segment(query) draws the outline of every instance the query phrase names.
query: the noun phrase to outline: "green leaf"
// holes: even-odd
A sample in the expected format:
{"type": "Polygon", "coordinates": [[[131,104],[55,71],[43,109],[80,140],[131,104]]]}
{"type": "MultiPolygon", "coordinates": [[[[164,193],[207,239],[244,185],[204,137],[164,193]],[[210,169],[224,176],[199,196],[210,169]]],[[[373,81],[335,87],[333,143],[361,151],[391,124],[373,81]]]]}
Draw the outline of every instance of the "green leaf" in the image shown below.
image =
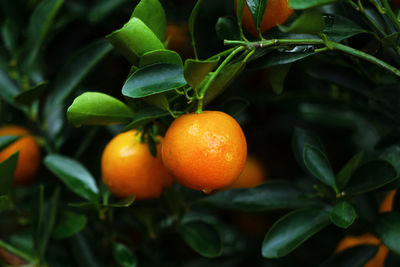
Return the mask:
{"type": "Polygon", "coordinates": [[[235,20],[231,17],[220,17],[217,22],[215,28],[216,28],[216,32],[218,36],[221,40],[240,40],[240,32],[237,26],[237,24],[235,20]]]}
{"type": "Polygon", "coordinates": [[[154,106],[165,111],[168,111],[169,109],[169,103],[167,98],[165,94],[164,93],[160,93],[162,94],[158,94],[149,96],[143,98],[143,102],[144,101],[149,104],[154,106]]]}
{"type": "Polygon", "coordinates": [[[343,202],[338,203],[332,210],[330,214],[330,221],[339,227],[343,228],[347,228],[351,225],[352,225],[355,220],[357,215],[355,210],[353,206],[346,201],[341,201],[343,202]]]}
{"type": "Polygon", "coordinates": [[[13,179],[14,175],[17,165],[18,161],[19,151],[17,151],[5,160],[0,163],[0,195],[7,194],[11,191],[12,187],[13,179]]]}
{"type": "Polygon", "coordinates": [[[363,150],[352,157],[341,170],[338,174],[336,178],[337,184],[339,189],[344,189],[348,182],[351,178],[356,169],[359,167],[364,157],[364,153],[363,150]]]}
{"type": "MultiPolygon", "coordinates": [[[[248,8],[249,8],[251,14],[255,25],[258,31],[260,30],[260,26],[264,15],[267,4],[267,0],[246,0],[248,8]]],[[[267,16],[269,15],[267,14],[266,14],[267,16]]]]}
{"type": "Polygon", "coordinates": [[[84,266],[96,267],[100,267],[104,266],[104,263],[100,264],[99,260],[99,255],[98,255],[93,252],[94,246],[94,245],[89,242],[89,238],[85,237],[82,232],[81,232],[77,234],[68,239],[71,252],[71,254],[75,260],[75,262],[79,263],[79,266],[83,267],[84,266]]]}
{"type": "Polygon", "coordinates": [[[20,136],[0,136],[0,150],[4,149],[5,148],[10,145],[16,141],[20,138],[22,137],[20,136]]]}
{"type": "Polygon", "coordinates": [[[381,41],[384,48],[396,48],[399,38],[399,33],[397,32],[395,33],[393,33],[384,37],[381,41]]]}
{"type": "Polygon", "coordinates": [[[315,10],[307,10],[293,22],[290,26],[278,25],[279,29],[283,32],[288,33],[288,32],[293,33],[303,33],[313,34],[320,33],[324,30],[325,26],[325,22],[323,17],[321,13],[319,11],[315,10]]]}
{"type": "Polygon", "coordinates": [[[389,213],[384,213],[380,215],[375,227],[375,231],[384,244],[391,250],[400,255],[400,212],[391,212],[389,213]]]}
{"type": "Polygon", "coordinates": [[[138,266],[138,264],[136,256],[130,249],[121,243],[114,243],[113,246],[113,254],[116,261],[120,266],[127,267],[134,267],[138,266]]]}
{"type": "Polygon", "coordinates": [[[8,196],[4,195],[0,195],[0,213],[7,210],[11,209],[13,207],[13,203],[12,202],[9,198],[8,196]]]}
{"type": "Polygon", "coordinates": [[[89,10],[88,18],[90,22],[95,23],[100,21],[106,17],[123,4],[129,2],[129,0],[115,0],[111,1],[107,0],[98,0],[100,1],[96,1],[96,3],[93,8],[89,10]]]}
{"type": "Polygon", "coordinates": [[[35,101],[39,99],[41,95],[45,92],[46,88],[47,88],[48,82],[44,82],[37,84],[38,85],[32,87],[28,90],[22,92],[14,97],[14,101],[17,103],[25,105],[30,105],[35,101]]]}
{"type": "Polygon", "coordinates": [[[16,96],[20,93],[20,89],[19,88],[16,84],[10,77],[6,70],[0,68],[0,97],[10,104],[13,104],[14,98],[16,96]]]}
{"type": "Polygon", "coordinates": [[[164,117],[169,115],[169,113],[165,111],[155,107],[150,107],[148,108],[143,108],[138,111],[135,115],[131,123],[128,124],[124,129],[124,131],[127,131],[131,129],[138,128],[158,118],[164,117]]]}
{"type": "Polygon", "coordinates": [[[368,32],[353,21],[345,17],[335,14],[328,14],[325,18],[325,28],[323,32],[327,35],[328,39],[335,42],[339,42],[346,39],[361,33],[366,33],[368,32]]]}
{"type": "Polygon", "coordinates": [[[306,9],[318,6],[332,3],[342,1],[340,0],[289,0],[289,4],[293,9],[297,10],[306,9]]]}
{"type": "Polygon", "coordinates": [[[295,157],[298,163],[306,170],[307,170],[306,165],[305,167],[304,155],[305,147],[307,144],[317,148],[321,151],[323,152],[324,150],[322,145],[319,139],[315,134],[304,129],[299,127],[296,127],[293,134],[292,141],[292,147],[294,154],[295,157]]]}
{"type": "Polygon", "coordinates": [[[1,239],[0,242],[0,248],[2,248],[19,257],[29,262],[33,262],[38,260],[37,259],[28,254],[21,250],[16,247],[4,242],[1,239]]]}
{"type": "Polygon", "coordinates": [[[367,192],[372,191],[389,183],[395,180],[398,175],[395,168],[391,164],[386,161],[382,160],[375,160],[366,163],[359,167],[354,173],[345,191],[346,194],[351,195],[361,194],[367,192]]]}
{"type": "Polygon", "coordinates": [[[182,238],[191,248],[204,257],[212,258],[220,256],[222,253],[222,241],[220,235],[214,226],[200,221],[191,221],[184,224],[179,225],[179,232],[182,238]]]}
{"type": "Polygon", "coordinates": [[[275,50],[271,52],[266,56],[260,58],[250,63],[248,67],[255,69],[262,69],[280,65],[292,63],[308,57],[315,54],[314,47],[306,46],[297,46],[291,50],[287,51],[275,50]]]}
{"type": "Polygon", "coordinates": [[[315,234],[324,228],[329,225],[329,211],[318,209],[308,208],[293,211],[284,216],[276,222],[273,225],[265,236],[262,246],[262,255],[267,258],[276,258],[286,256],[296,248],[315,234]]]}
{"type": "Polygon", "coordinates": [[[231,98],[223,102],[220,108],[220,110],[228,114],[236,119],[249,105],[250,104],[248,100],[244,98],[236,97],[235,98],[231,98]]]}
{"type": "Polygon", "coordinates": [[[236,3],[236,14],[237,20],[240,25],[241,26],[243,14],[244,6],[246,4],[246,0],[237,0],[236,3]]]}
{"type": "Polygon", "coordinates": [[[146,24],[159,39],[162,43],[165,39],[166,25],[166,17],[165,12],[162,6],[158,0],[141,0],[134,10],[131,17],[136,17],[146,24]]]}
{"type": "Polygon", "coordinates": [[[69,189],[82,197],[86,199],[94,202],[98,202],[98,198],[99,192],[98,188],[92,175],[88,172],[86,168],[78,162],[70,158],[63,156],[55,154],[50,154],[44,158],[44,162],[45,166],[54,174],[64,182],[69,189]]]}
{"type": "Polygon", "coordinates": [[[328,260],[321,264],[320,267],[363,267],[370,260],[375,256],[378,250],[378,246],[368,245],[359,245],[357,246],[351,247],[337,254],[332,255],[328,260]]]}
{"type": "Polygon", "coordinates": [[[270,68],[267,73],[269,82],[275,94],[280,94],[283,92],[284,86],[284,82],[289,71],[291,66],[291,64],[283,64],[281,65],[275,66],[270,68]]]}
{"type": "Polygon", "coordinates": [[[155,50],[164,49],[164,45],[146,24],[138,18],[133,17],[120,29],[115,31],[108,35],[106,37],[119,52],[130,62],[135,65],[137,62],[139,57],[148,52],[155,50]]]}
{"type": "Polygon", "coordinates": [[[305,196],[306,193],[292,183],[276,180],[274,181],[269,181],[261,185],[254,188],[236,189],[224,191],[201,199],[200,203],[207,203],[222,209],[253,211],[263,211],[281,209],[290,209],[302,207],[306,207],[317,204],[319,203],[305,196]]]}
{"type": "Polygon", "coordinates": [[[190,15],[188,22],[188,27],[192,42],[192,44],[196,58],[197,58],[197,54],[195,38],[194,32],[195,22],[197,15],[200,9],[203,2],[203,0],[197,0],[196,4],[193,9],[190,15]]]}
{"type": "Polygon", "coordinates": [[[304,164],[306,168],[314,177],[318,179],[322,182],[332,187],[336,186],[334,174],[329,161],[324,153],[317,147],[313,146],[309,144],[305,144],[303,150],[303,154],[304,164]]]}
{"type": "Polygon", "coordinates": [[[28,29],[28,41],[30,49],[27,58],[26,67],[28,70],[35,60],[43,42],[49,30],[54,24],[53,22],[55,17],[62,5],[64,1],[62,0],[42,0],[39,4],[35,9],[32,14],[30,18],[28,29]]]}
{"type": "Polygon", "coordinates": [[[183,66],[182,60],[179,54],[174,51],[166,49],[158,49],[160,50],[156,50],[145,53],[143,55],[140,59],[139,63],[139,67],[143,67],[154,64],[161,63],[173,64],[181,66],[183,66]]]}
{"type": "Polygon", "coordinates": [[[58,239],[62,239],[70,237],[74,235],[84,229],[86,225],[87,219],[88,218],[84,215],[71,212],[64,212],[62,215],[60,223],[54,228],[52,235],[53,238],[58,239]]]}
{"type": "Polygon", "coordinates": [[[183,69],[180,65],[166,64],[154,64],[137,70],[130,76],[128,78],[123,86],[122,90],[122,94],[129,97],[134,98],[139,98],[160,93],[167,92],[186,85],[186,82],[183,75],[183,69]]]}
{"type": "Polygon", "coordinates": [[[184,69],[183,71],[185,79],[190,86],[195,89],[198,87],[198,86],[202,81],[215,67],[218,63],[219,62],[219,58],[212,60],[203,60],[187,59],[185,62],[184,69]]]}
{"type": "Polygon", "coordinates": [[[17,25],[9,18],[4,21],[2,26],[1,29],[1,34],[3,42],[5,47],[10,53],[11,54],[13,54],[16,49],[17,41],[18,30],[17,25]]]}
{"type": "Polygon", "coordinates": [[[135,113],[131,110],[127,105],[115,98],[105,94],[96,92],[86,92],[76,98],[70,107],[68,108],[67,115],[69,122],[78,127],[82,125],[107,125],[122,124],[130,121],[135,113]]]}

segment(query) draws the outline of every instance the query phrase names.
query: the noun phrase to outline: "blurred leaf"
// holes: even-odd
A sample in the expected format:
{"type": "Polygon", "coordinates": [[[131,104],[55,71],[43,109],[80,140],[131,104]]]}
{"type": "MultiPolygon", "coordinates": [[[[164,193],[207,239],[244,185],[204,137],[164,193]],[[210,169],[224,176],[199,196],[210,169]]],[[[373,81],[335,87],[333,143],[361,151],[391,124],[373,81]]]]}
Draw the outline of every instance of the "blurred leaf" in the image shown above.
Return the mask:
{"type": "Polygon", "coordinates": [[[42,82],[37,85],[32,87],[28,90],[20,93],[14,97],[14,101],[17,103],[25,105],[31,105],[34,101],[39,99],[41,95],[45,92],[46,88],[47,88],[48,82],[42,82]]]}
{"type": "Polygon", "coordinates": [[[141,0],[134,10],[131,17],[137,17],[149,27],[155,35],[159,38],[162,43],[165,39],[166,25],[166,15],[162,6],[158,0],[141,0]]]}
{"type": "Polygon", "coordinates": [[[300,189],[291,183],[276,180],[274,181],[269,181],[261,185],[254,188],[239,189],[227,190],[204,198],[198,203],[208,203],[219,208],[226,209],[250,211],[262,211],[280,209],[290,209],[311,206],[319,203],[311,199],[307,199],[305,196],[305,192],[300,189]]]}
{"type": "Polygon", "coordinates": [[[391,164],[386,161],[380,160],[374,160],[360,166],[354,173],[345,191],[346,194],[351,195],[361,194],[367,192],[372,191],[389,183],[395,180],[398,175],[395,168],[391,164]]]}
{"type": "Polygon", "coordinates": [[[382,46],[386,48],[396,48],[398,43],[399,37],[399,33],[397,32],[384,37],[382,40],[382,46]]]}
{"type": "Polygon", "coordinates": [[[3,23],[1,27],[1,32],[2,40],[6,49],[10,52],[11,56],[13,54],[16,49],[17,41],[18,29],[16,24],[10,19],[6,19],[3,23]]]}
{"type": "Polygon", "coordinates": [[[186,85],[186,82],[183,75],[183,69],[180,65],[165,64],[156,64],[145,67],[137,70],[126,80],[124,85],[122,89],[122,94],[129,97],[134,98],[139,98],[160,93],[167,92],[186,85]]]}
{"type": "Polygon", "coordinates": [[[339,42],[346,39],[361,33],[369,33],[353,21],[345,17],[341,16],[337,14],[329,14],[325,16],[325,28],[323,32],[327,35],[328,39],[335,42],[339,42]]]}
{"type": "Polygon", "coordinates": [[[7,210],[11,209],[13,207],[13,203],[11,201],[8,196],[4,195],[0,195],[0,213],[7,210]]]}
{"type": "Polygon", "coordinates": [[[52,235],[53,238],[58,239],[62,239],[71,237],[85,228],[87,221],[87,217],[84,215],[71,212],[64,212],[62,215],[61,220],[58,225],[54,228],[52,235]]]}
{"type": "Polygon", "coordinates": [[[179,225],[179,232],[182,238],[191,248],[204,257],[212,258],[217,257],[221,255],[223,246],[222,241],[220,235],[214,226],[200,221],[192,221],[187,223],[179,225]]]}
{"type": "Polygon", "coordinates": [[[117,50],[129,61],[133,64],[136,65],[139,57],[143,56],[145,53],[156,50],[164,49],[164,45],[145,23],[138,18],[132,17],[121,29],[117,30],[106,36],[106,37],[117,50]]]}
{"type": "Polygon", "coordinates": [[[81,232],[77,234],[68,239],[72,253],[71,254],[74,258],[75,259],[75,263],[80,267],[100,267],[104,265],[100,263],[101,259],[99,259],[101,255],[97,255],[93,253],[93,248],[89,243],[86,237],[81,232]]]}
{"type": "Polygon", "coordinates": [[[95,202],[99,202],[98,197],[99,191],[94,179],[92,175],[88,172],[86,168],[78,162],[70,158],[60,155],[54,154],[50,154],[45,157],[44,162],[45,166],[54,174],[62,180],[69,189],[82,197],[86,199],[95,202]]]}
{"type": "Polygon", "coordinates": [[[29,48],[30,48],[26,63],[25,63],[28,70],[32,65],[36,59],[37,55],[46,36],[49,30],[54,24],[53,22],[55,17],[62,5],[64,1],[62,0],[42,0],[38,5],[33,12],[30,18],[28,29],[28,38],[29,48]]]}
{"type": "Polygon", "coordinates": [[[328,260],[321,264],[320,267],[361,267],[366,266],[366,263],[374,257],[378,250],[378,246],[368,245],[359,245],[357,246],[351,247],[337,254],[335,254],[328,258],[328,260]]]}
{"type": "Polygon", "coordinates": [[[129,0],[115,0],[111,1],[107,0],[98,0],[92,9],[89,11],[88,18],[90,22],[95,23],[100,21],[106,17],[110,14],[116,9],[123,4],[129,2],[129,0]]]}
{"type": "Polygon", "coordinates": [[[259,30],[264,14],[267,4],[267,0],[246,0],[246,2],[252,16],[254,23],[255,27],[256,25],[257,30],[259,30]]]}
{"type": "Polygon", "coordinates": [[[0,150],[4,149],[5,148],[10,145],[16,141],[20,138],[22,137],[20,136],[0,136],[0,150]]]}
{"type": "Polygon", "coordinates": [[[197,0],[197,1],[191,13],[188,21],[188,25],[189,33],[191,37],[192,43],[196,57],[197,60],[197,54],[195,42],[194,30],[196,18],[199,11],[203,2],[203,0],[197,0]]]}
{"type": "Polygon", "coordinates": [[[183,66],[182,60],[179,54],[174,51],[166,49],[160,49],[144,53],[142,57],[140,58],[139,67],[143,67],[154,64],[161,63],[173,64],[181,66],[183,66]]]}
{"type": "Polygon", "coordinates": [[[202,81],[215,67],[218,63],[219,62],[219,58],[216,59],[212,60],[203,60],[187,59],[185,62],[183,71],[185,79],[190,86],[195,90],[202,81]]]}
{"type": "Polygon", "coordinates": [[[360,151],[350,159],[342,169],[341,169],[336,178],[337,184],[339,189],[344,189],[353,174],[360,165],[364,157],[364,152],[360,151]]]}
{"type": "Polygon", "coordinates": [[[220,17],[217,22],[215,27],[218,37],[223,40],[240,40],[240,32],[237,26],[237,24],[234,18],[228,16],[226,17],[220,17]]]}
{"type": "Polygon", "coordinates": [[[14,175],[17,165],[19,155],[19,151],[17,151],[5,160],[0,163],[0,195],[7,194],[11,191],[13,180],[14,175]]]}
{"type": "Polygon", "coordinates": [[[303,149],[303,156],[304,164],[306,168],[314,177],[318,179],[322,182],[332,187],[336,187],[335,177],[329,161],[326,156],[319,148],[306,143],[303,149]]]}
{"type": "Polygon", "coordinates": [[[306,9],[321,5],[323,5],[327,4],[342,1],[340,0],[289,0],[289,4],[292,8],[296,10],[301,9],[306,9]]]}
{"type": "Polygon", "coordinates": [[[355,220],[357,215],[355,210],[353,206],[346,201],[343,201],[335,205],[330,214],[330,221],[339,227],[343,228],[347,228],[351,225],[352,225],[355,220]]]}
{"type": "Polygon", "coordinates": [[[78,127],[82,125],[107,125],[120,124],[128,122],[131,120],[134,114],[132,110],[127,105],[115,98],[105,94],[96,92],[86,92],[76,98],[69,108],[68,107],[67,115],[69,122],[78,127]]]}
{"type": "Polygon", "coordinates": [[[289,71],[290,70],[291,64],[281,64],[283,65],[279,65],[269,68],[267,73],[268,77],[268,80],[275,94],[280,94],[283,92],[284,88],[284,82],[289,71]]]}
{"type": "Polygon", "coordinates": [[[123,244],[121,243],[114,243],[113,248],[113,254],[116,261],[120,266],[127,267],[134,267],[138,266],[138,264],[136,256],[130,249],[123,244]]]}
{"type": "Polygon", "coordinates": [[[305,148],[307,144],[319,149],[321,152],[325,152],[324,151],[323,147],[318,137],[313,133],[302,128],[298,127],[296,127],[293,134],[292,141],[292,148],[296,159],[299,164],[306,170],[307,170],[305,163],[304,156],[305,148]]]}
{"type": "Polygon", "coordinates": [[[102,206],[105,207],[123,208],[128,207],[132,204],[134,203],[135,199],[135,195],[132,195],[132,196],[122,199],[118,202],[111,203],[105,204],[103,202],[102,206]]]}
{"type": "Polygon", "coordinates": [[[19,88],[16,84],[10,77],[6,70],[0,68],[0,97],[10,104],[13,104],[14,97],[20,93],[20,89],[19,88]]]}
{"type": "Polygon", "coordinates": [[[236,98],[230,98],[223,102],[220,108],[220,110],[221,110],[228,114],[236,119],[238,115],[244,111],[249,105],[250,104],[248,100],[244,98],[234,97],[236,98]]]}
{"type": "Polygon", "coordinates": [[[262,255],[267,258],[276,258],[285,256],[322,229],[329,225],[329,211],[318,209],[308,208],[293,211],[284,216],[276,222],[273,225],[265,236],[262,246],[262,255]]]}
{"type": "Polygon", "coordinates": [[[236,0],[236,15],[238,23],[241,25],[242,21],[244,6],[246,4],[246,0],[236,0]]]}
{"type": "Polygon", "coordinates": [[[377,222],[375,226],[375,230],[377,234],[382,241],[389,249],[393,251],[400,256],[400,213],[396,212],[390,212],[388,213],[384,213],[380,215],[377,222]]]}
{"type": "Polygon", "coordinates": [[[315,34],[320,33],[324,30],[325,26],[325,22],[323,17],[321,13],[319,11],[315,10],[307,10],[296,19],[290,26],[278,25],[279,29],[283,32],[298,33],[304,33],[315,34]]]}
{"type": "Polygon", "coordinates": [[[21,258],[22,259],[26,260],[29,262],[33,262],[38,260],[21,250],[16,247],[4,242],[1,239],[0,241],[0,248],[2,248],[15,255],[21,258]]]}
{"type": "Polygon", "coordinates": [[[129,123],[124,129],[124,131],[140,127],[141,126],[158,118],[169,116],[169,113],[165,111],[155,107],[150,107],[148,108],[144,108],[137,112],[133,118],[132,122],[129,123]]]}

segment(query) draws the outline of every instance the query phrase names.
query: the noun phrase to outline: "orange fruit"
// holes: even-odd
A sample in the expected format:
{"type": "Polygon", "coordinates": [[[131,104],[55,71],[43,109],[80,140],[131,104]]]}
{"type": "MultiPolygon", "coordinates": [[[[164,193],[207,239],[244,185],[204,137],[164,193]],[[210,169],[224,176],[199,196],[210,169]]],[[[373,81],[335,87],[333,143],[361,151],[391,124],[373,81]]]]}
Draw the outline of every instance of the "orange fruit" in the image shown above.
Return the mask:
{"type": "Polygon", "coordinates": [[[28,130],[22,127],[13,125],[8,125],[0,128],[0,136],[23,136],[15,142],[8,146],[0,152],[0,162],[2,162],[8,158],[13,154],[19,150],[19,154],[17,164],[13,179],[13,184],[27,184],[32,181],[35,177],[38,171],[40,166],[41,156],[40,149],[35,139],[30,135],[28,130]]]}
{"type": "Polygon", "coordinates": [[[390,191],[381,203],[379,210],[380,213],[389,212],[393,210],[393,204],[395,195],[397,191],[398,190],[393,190],[391,191],[390,191]]]}
{"type": "Polygon", "coordinates": [[[263,166],[262,165],[257,159],[251,156],[248,156],[242,172],[238,178],[231,184],[227,187],[224,189],[245,188],[250,188],[255,187],[265,182],[266,178],[266,173],[263,166]]]}
{"type": "Polygon", "coordinates": [[[175,51],[182,52],[186,46],[190,45],[190,39],[189,32],[187,26],[188,25],[182,24],[168,23],[166,27],[166,39],[168,42],[168,49],[174,50],[175,51]]]}
{"type": "Polygon", "coordinates": [[[163,188],[171,185],[173,181],[172,177],[165,168],[162,162],[160,154],[160,149],[162,138],[157,137],[160,141],[157,145],[157,157],[152,156],[146,143],[140,142],[137,130],[131,130],[126,132],[118,134],[108,143],[103,152],[101,162],[103,182],[116,197],[126,197],[135,194],[137,200],[157,198],[161,195],[163,188]]]}
{"type": "Polygon", "coordinates": [[[348,248],[359,245],[379,245],[379,247],[378,251],[374,257],[368,262],[366,263],[365,267],[380,267],[384,266],[384,262],[386,257],[389,252],[389,249],[380,242],[380,240],[373,235],[368,233],[366,233],[360,236],[347,236],[342,239],[339,243],[336,249],[335,253],[338,253],[348,248]]]}
{"type": "MultiPolygon", "coordinates": [[[[289,5],[289,0],[268,0],[266,8],[263,17],[260,27],[261,34],[267,30],[285,22],[293,13],[293,9],[289,5]]],[[[250,11],[246,1],[245,2],[242,20],[243,27],[251,34],[256,37],[258,37],[258,33],[256,28],[250,11]]],[[[236,6],[237,0],[235,0],[235,8],[236,6]]]]}
{"type": "Polygon", "coordinates": [[[182,115],[171,124],[166,133],[162,147],[162,158],[165,166],[175,177],[179,183],[186,187],[196,190],[202,190],[206,192],[222,188],[234,182],[239,176],[243,169],[246,160],[247,148],[246,140],[243,132],[240,126],[232,117],[225,113],[217,111],[205,111],[202,113],[196,114],[194,113],[182,115]]]}

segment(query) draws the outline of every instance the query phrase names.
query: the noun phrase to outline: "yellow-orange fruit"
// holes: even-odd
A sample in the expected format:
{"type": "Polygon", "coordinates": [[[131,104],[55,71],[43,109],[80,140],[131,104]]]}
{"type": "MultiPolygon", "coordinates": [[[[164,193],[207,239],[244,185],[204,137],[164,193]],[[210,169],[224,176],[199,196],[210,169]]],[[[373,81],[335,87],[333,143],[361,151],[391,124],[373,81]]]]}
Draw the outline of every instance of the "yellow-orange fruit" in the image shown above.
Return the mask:
{"type": "Polygon", "coordinates": [[[267,177],[265,170],[261,163],[255,158],[251,156],[248,156],[242,172],[238,179],[231,184],[227,187],[224,189],[245,188],[250,188],[255,187],[261,184],[266,181],[267,177]]]}
{"type": "Polygon", "coordinates": [[[179,183],[186,187],[196,190],[202,190],[206,192],[213,190],[222,188],[234,182],[239,176],[243,169],[245,163],[247,151],[247,143],[243,132],[240,126],[232,117],[225,113],[217,111],[204,111],[203,113],[197,114],[193,113],[183,115],[178,118],[171,124],[166,133],[162,147],[162,158],[165,166],[174,176],[179,183]]]}
{"type": "MultiPolygon", "coordinates": [[[[135,194],[137,200],[157,198],[162,194],[163,187],[170,186],[174,180],[165,168],[161,160],[160,149],[161,144],[157,142],[157,157],[153,157],[150,152],[147,144],[140,142],[137,130],[132,130],[117,135],[109,142],[103,152],[101,162],[103,180],[105,184],[114,195],[118,197],[126,197],[135,194]]],[[[157,137],[161,142],[163,138],[157,137]]]]}
{"type": "Polygon", "coordinates": [[[392,191],[388,193],[388,194],[381,203],[379,210],[380,213],[389,212],[393,210],[393,204],[395,195],[397,191],[398,190],[392,190],[392,191]]]}

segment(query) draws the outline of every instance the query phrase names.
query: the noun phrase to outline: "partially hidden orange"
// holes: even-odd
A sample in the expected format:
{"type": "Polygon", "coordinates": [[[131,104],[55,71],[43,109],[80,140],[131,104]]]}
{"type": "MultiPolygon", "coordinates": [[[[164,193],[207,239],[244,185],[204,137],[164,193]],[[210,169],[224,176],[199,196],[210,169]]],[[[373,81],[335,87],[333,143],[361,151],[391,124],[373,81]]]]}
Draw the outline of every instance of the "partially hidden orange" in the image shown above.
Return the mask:
{"type": "Polygon", "coordinates": [[[252,188],[257,186],[265,182],[267,178],[267,175],[265,170],[263,166],[260,161],[256,158],[252,156],[248,156],[243,170],[238,179],[231,184],[227,187],[224,189],[246,188],[252,188]]]}
{"type": "Polygon", "coordinates": [[[151,199],[160,197],[162,193],[163,188],[172,185],[173,179],[164,166],[161,159],[160,150],[162,140],[161,136],[156,138],[160,141],[157,145],[157,156],[153,157],[150,152],[147,144],[140,141],[137,130],[130,130],[119,134],[112,139],[107,145],[103,152],[101,162],[103,182],[116,197],[127,197],[135,194],[137,200],[151,199]]]}
{"type": "Polygon", "coordinates": [[[397,191],[398,190],[393,190],[389,192],[381,203],[380,205],[379,212],[382,213],[387,212],[391,212],[393,209],[394,198],[397,191]]]}
{"type": "Polygon", "coordinates": [[[162,158],[165,166],[174,176],[179,183],[186,187],[196,190],[202,190],[207,193],[224,187],[232,183],[238,178],[242,171],[246,160],[247,152],[247,145],[245,136],[240,126],[235,119],[225,113],[217,111],[205,111],[199,114],[195,113],[182,115],[171,124],[166,133],[162,147],[162,158]]]}

